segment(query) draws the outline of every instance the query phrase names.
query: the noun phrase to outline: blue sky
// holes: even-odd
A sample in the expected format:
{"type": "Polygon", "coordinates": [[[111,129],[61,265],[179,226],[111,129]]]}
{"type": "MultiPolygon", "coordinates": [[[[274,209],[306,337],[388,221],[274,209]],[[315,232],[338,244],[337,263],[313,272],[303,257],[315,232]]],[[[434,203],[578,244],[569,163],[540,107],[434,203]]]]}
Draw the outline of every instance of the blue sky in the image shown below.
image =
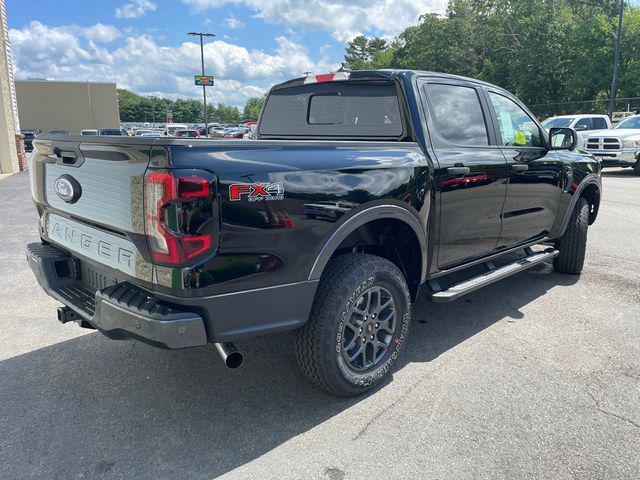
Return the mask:
{"type": "Polygon", "coordinates": [[[199,98],[201,90],[193,85],[193,74],[200,74],[199,45],[185,32],[205,30],[218,36],[206,46],[207,73],[216,76],[217,86],[208,91],[213,101],[242,105],[249,97],[261,94],[272,84],[299,75],[305,71],[327,71],[338,66],[342,60],[345,42],[360,33],[392,37],[409,25],[417,23],[420,13],[443,11],[446,0],[148,0],[84,1],[7,0],[7,12],[16,78],[42,78],[66,80],[115,81],[120,86],[145,95],[199,98]]]}

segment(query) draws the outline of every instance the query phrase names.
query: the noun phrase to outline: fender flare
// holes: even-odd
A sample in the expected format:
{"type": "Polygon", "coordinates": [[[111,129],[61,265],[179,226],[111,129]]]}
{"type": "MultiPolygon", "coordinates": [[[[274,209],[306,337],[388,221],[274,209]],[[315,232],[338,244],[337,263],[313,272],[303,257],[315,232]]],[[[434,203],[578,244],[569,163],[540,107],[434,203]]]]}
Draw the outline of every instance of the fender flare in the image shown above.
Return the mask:
{"type": "Polygon", "coordinates": [[[568,207],[565,212],[563,220],[556,232],[552,232],[549,236],[552,238],[559,238],[564,234],[568,225],[573,211],[586,188],[591,185],[596,185],[600,193],[600,200],[602,196],[602,182],[600,176],[596,174],[589,174],[583,179],[574,192],[568,207]]]}
{"type": "Polygon", "coordinates": [[[374,220],[387,219],[391,219],[400,220],[412,228],[420,244],[422,261],[420,283],[423,283],[426,276],[427,257],[426,252],[427,241],[426,238],[426,230],[422,225],[417,216],[409,211],[406,207],[402,207],[398,205],[392,205],[387,204],[373,206],[358,212],[349,218],[336,229],[325,243],[316,258],[309,274],[308,280],[319,280],[326,266],[334,252],[347,237],[361,226],[374,220]]]}

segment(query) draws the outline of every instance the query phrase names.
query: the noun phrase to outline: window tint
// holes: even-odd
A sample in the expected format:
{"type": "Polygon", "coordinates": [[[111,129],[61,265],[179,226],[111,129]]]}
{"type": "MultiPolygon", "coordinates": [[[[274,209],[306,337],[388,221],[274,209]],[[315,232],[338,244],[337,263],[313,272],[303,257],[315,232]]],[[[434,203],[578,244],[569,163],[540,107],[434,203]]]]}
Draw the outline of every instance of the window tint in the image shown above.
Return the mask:
{"type": "Polygon", "coordinates": [[[510,146],[525,146],[542,147],[542,142],[541,133],[537,125],[524,110],[511,100],[501,95],[489,91],[489,96],[496,112],[503,145],[510,146]]]}
{"type": "Polygon", "coordinates": [[[593,119],[592,117],[593,128],[596,129],[607,129],[608,127],[607,123],[605,119],[600,117],[594,117],[593,119]]]}
{"type": "Polygon", "coordinates": [[[592,129],[590,123],[590,119],[588,118],[583,118],[576,122],[576,123],[574,127],[586,127],[586,129],[592,129]]]}
{"type": "Polygon", "coordinates": [[[558,127],[568,127],[574,119],[576,117],[561,117],[563,118],[556,117],[552,117],[542,122],[542,126],[548,129],[558,127]]]}
{"type": "Polygon", "coordinates": [[[427,87],[432,106],[434,121],[438,133],[448,141],[457,145],[488,145],[488,138],[486,126],[481,106],[476,90],[469,87],[439,84],[431,84],[427,87]]]}
{"type": "Polygon", "coordinates": [[[388,82],[353,82],[330,82],[285,88],[272,91],[267,100],[260,124],[260,134],[273,137],[309,136],[397,138],[403,136],[403,122],[395,83],[388,82]]]}
{"type": "Polygon", "coordinates": [[[625,120],[616,125],[615,129],[640,129],[640,116],[636,116],[638,117],[632,117],[625,120]]]}

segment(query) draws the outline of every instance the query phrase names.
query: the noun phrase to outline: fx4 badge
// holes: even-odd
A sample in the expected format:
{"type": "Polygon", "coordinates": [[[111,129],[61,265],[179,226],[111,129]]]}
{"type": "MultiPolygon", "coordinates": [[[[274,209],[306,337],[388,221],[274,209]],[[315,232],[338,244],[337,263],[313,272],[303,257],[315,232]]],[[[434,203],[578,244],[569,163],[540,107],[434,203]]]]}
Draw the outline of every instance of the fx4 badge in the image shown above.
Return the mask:
{"type": "Polygon", "coordinates": [[[284,185],[280,182],[276,182],[274,183],[233,184],[229,186],[229,197],[230,201],[237,201],[241,200],[245,196],[249,202],[262,201],[284,200],[284,185]]]}

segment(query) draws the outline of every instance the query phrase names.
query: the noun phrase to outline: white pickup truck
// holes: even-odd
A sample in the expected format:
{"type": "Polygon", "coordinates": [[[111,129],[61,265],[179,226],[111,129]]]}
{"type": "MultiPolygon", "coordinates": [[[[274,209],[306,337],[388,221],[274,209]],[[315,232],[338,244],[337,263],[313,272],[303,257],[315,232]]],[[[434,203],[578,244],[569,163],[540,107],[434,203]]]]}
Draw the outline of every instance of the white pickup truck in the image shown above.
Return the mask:
{"type": "Polygon", "coordinates": [[[622,121],[613,128],[609,130],[594,132],[589,135],[586,145],[586,150],[600,160],[603,167],[629,167],[633,168],[636,175],[640,177],[640,115],[634,115],[622,121]]]}
{"type": "Polygon", "coordinates": [[[595,131],[608,130],[612,128],[612,123],[607,115],[591,114],[578,114],[574,115],[562,115],[548,118],[542,122],[542,126],[549,131],[550,128],[559,127],[564,127],[573,128],[578,134],[578,139],[577,148],[581,149],[585,148],[588,137],[595,131]]]}

